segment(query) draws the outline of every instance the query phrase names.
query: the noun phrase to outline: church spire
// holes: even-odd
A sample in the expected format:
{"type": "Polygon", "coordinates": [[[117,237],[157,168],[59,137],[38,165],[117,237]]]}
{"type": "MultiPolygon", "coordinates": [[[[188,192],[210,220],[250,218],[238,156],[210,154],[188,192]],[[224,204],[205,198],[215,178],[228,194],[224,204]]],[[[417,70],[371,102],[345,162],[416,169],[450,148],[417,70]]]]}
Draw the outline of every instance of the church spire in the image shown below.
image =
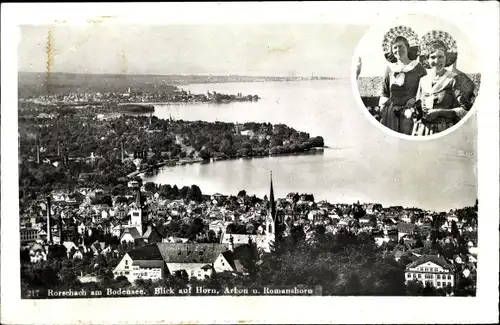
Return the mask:
{"type": "Polygon", "coordinates": [[[141,206],[141,192],[139,188],[137,191],[136,200],[135,202],[138,208],[141,208],[142,204],[141,206]]]}
{"type": "Polygon", "coordinates": [[[276,218],[276,208],[275,203],[273,186],[272,179],[272,170],[270,173],[270,194],[269,198],[270,204],[270,208],[271,216],[273,220],[276,218]]]}

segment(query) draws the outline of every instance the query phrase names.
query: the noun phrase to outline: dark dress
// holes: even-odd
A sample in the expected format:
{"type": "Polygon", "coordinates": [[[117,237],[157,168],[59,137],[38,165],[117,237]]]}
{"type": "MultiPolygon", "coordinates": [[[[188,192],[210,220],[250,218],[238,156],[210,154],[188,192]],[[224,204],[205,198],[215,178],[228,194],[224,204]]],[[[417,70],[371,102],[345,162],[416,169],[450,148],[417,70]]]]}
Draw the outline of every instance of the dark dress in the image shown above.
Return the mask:
{"type": "Polygon", "coordinates": [[[440,109],[453,110],[455,117],[440,117],[430,122],[423,120],[416,122],[413,131],[413,136],[423,136],[430,135],[441,132],[453,126],[465,116],[472,106],[474,99],[474,84],[465,74],[452,71],[447,71],[444,75],[432,81],[430,74],[421,79],[417,94],[417,98],[421,100],[424,108],[429,109],[440,109]]]}
{"type": "Polygon", "coordinates": [[[410,135],[412,134],[413,126],[413,119],[404,117],[404,107],[410,99],[415,99],[419,84],[420,79],[427,74],[425,68],[419,63],[410,64],[412,68],[398,72],[396,68],[389,66],[385,72],[382,88],[382,97],[389,99],[382,108],[381,113],[381,118],[380,123],[394,131],[410,135]]]}

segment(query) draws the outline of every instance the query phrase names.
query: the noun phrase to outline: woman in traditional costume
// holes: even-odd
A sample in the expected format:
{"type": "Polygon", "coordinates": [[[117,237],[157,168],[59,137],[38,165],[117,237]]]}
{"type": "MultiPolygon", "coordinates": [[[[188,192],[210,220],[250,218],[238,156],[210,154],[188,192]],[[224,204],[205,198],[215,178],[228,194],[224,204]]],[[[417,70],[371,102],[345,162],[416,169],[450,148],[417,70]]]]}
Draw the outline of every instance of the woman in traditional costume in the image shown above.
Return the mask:
{"type": "Polygon", "coordinates": [[[394,131],[406,134],[411,135],[413,128],[413,120],[412,116],[405,116],[404,111],[414,106],[415,101],[420,79],[426,75],[426,70],[417,59],[419,55],[419,43],[418,36],[411,28],[403,26],[398,26],[390,29],[385,35],[382,44],[385,57],[390,63],[385,72],[382,88],[382,93],[379,102],[381,109],[381,114],[380,123],[394,131]]]}
{"type": "Polygon", "coordinates": [[[419,87],[417,93],[417,99],[421,104],[423,115],[420,119],[415,122],[412,134],[415,136],[425,136],[444,131],[454,125],[466,115],[472,106],[474,95],[473,90],[474,86],[470,80],[465,78],[451,69],[446,69],[454,64],[457,59],[457,46],[455,41],[448,32],[434,30],[424,35],[421,42],[423,54],[428,63],[430,69],[427,71],[427,75],[420,80],[419,87]]]}

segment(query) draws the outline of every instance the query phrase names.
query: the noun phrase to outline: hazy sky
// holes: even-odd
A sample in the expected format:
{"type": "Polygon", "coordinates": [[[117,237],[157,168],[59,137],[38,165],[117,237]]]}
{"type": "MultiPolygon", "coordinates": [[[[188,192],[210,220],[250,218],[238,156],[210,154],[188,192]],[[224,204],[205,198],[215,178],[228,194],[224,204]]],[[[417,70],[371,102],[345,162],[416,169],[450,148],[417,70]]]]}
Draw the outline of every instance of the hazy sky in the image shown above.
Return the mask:
{"type": "Polygon", "coordinates": [[[307,75],[348,77],[350,72],[352,56],[358,43],[369,26],[324,24],[210,25],[158,25],[154,26],[140,25],[88,25],[31,26],[22,26],[19,47],[19,71],[28,71],[41,72],[46,70],[48,34],[51,28],[52,71],[67,72],[153,74],[234,74],[257,75],[307,75]]]}

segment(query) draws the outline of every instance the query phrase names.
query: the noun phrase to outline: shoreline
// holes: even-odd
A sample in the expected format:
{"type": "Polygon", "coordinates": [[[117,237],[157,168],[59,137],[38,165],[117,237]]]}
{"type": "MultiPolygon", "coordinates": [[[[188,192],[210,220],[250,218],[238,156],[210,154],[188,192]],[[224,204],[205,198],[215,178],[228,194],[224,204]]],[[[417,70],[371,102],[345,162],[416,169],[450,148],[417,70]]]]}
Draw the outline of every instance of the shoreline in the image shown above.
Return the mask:
{"type": "MultiPolygon", "coordinates": [[[[152,101],[147,101],[143,102],[139,101],[128,102],[124,101],[95,102],[54,102],[50,103],[40,102],[29,99],[19,99],[19,103],[24,103],[38,105],[45,107],[59,106],[64,107],[72,107],[93,106],[97,107],[98,106],[117,105],[117,107],[131,105],[143,106],[147,108],[146,106],[165,105],[199,104],[224,104],[248,102],[256,103],[263,98],[258,97],[251,100],[247,99],[224,99],[220,101],[214,100],[186,100],[160,101],[156,102],[152,101]]],[[[117,110],[110,108],[111,113],[119,113],[126,112],[129,110],[117,110]]],[[[131,112],[140,112],[142,111],[132,109],[131,112]]],[[[146,110],[143,112],[153,112],[154,108],[151,110],[146,110]]]]}
{"type": "Polygon", "coordinates": [[[219,161],[233,161],[241,159],[251,159],[266,158],[284,156],[297,156],[314,155],[319,153],[323,153],[325,149],[333,149],[327,146],[319,147],[312,148],[307,151],[303,152],[288,153],[278,154],[270,154],[264,155],[243,157],[215,158],[211,158],[207,160],[204,160],[200,158],[196,159],[185,159],[159,162],[154,166],[150,166],[146,169],[136,171],[127,175],[128,178],[132,178],[136,176],[143,178],[149,170],[153,171],[158,171],[169,165],[168,167],[173,167],[196,164],[198,163],[202,164],[215,163],[219,161]]]}

